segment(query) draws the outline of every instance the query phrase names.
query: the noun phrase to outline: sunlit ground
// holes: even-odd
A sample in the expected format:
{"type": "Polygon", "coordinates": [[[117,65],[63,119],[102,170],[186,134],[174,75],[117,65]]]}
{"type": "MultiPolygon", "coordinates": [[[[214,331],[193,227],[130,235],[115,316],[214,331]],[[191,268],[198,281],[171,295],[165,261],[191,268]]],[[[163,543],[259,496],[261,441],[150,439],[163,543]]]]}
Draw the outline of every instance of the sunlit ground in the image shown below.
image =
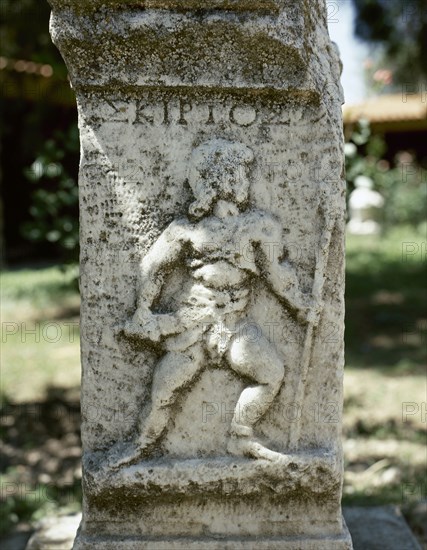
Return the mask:
{"type": "MultiPolygon", "coordinates": [[[[410,228],[397,228],[383,237],[347,237],[347,284],[346,357],[344,432],[345,468],[344,503],[369,505],[391,503],[402,505],[414,530],[422,537],[422,525],[413,509],[426,495],[425,470],[427,466],[426,399],[427,297],[426,284],[426,233],[410,228]]],[[[1,429],[5,444],[1,453],[2,483],[7,485],[9,493],[3,494],[2,511],[7,519],[2,525],[3,532],[30,522],[56,509],[73,510],[79,508],[80,498],[79,380],[80,375],[78,317],[79,300],[76,285],[69,284],[75,274],[52,267],[5,272],[2,277],[2,385],[3,409],[1,419],[1,429]],[[33,500],[19,490],[23,483],[35,490],[33,500]]]]}

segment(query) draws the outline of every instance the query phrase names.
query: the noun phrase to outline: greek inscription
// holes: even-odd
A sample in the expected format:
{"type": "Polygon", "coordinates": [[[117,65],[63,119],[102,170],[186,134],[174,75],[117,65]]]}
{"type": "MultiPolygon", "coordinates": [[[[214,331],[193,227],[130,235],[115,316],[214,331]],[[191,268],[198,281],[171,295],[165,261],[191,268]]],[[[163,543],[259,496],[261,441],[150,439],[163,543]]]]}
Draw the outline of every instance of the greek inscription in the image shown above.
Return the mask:
{"type": "Polygon", "coordinates": [[[226,122],[239,127],[250,127],[257,123],[264,124],[289,126],[290,122],[287,105],[274,104],[268,109],[261,111],[254,106],[247,103],[238,102],[234,103],[194,103],[187,99],[179,98],[172,98],[157,102],[152,102],[148,99],[138,99],[132,108],[120,101],[106,100],[106,105],[109,110],[108,117],[99,117],[99,102],[94,103],[92,121],[96,123],[118,122],[127,123],[134,125],[165,126],[173,124],[188,127],[192,122],[206,125],[215,125],[226,122]]]}
{"type": "Polygon", "coordinates": [[[169,117],[169,106],[167,101],[163,101],[163,124],[165,125],[169,125],[170,122],[169,117]]]}
{"type": "Polygon", "coordinates": [[[137,124],[146,122],[153,126],[154,123],[154,116],[147,113],[143,111],[147,108],[147,105],[140,101],[138,101],[136,105],[136,114],[135,119],[132,124],[137,124]]]}
{"type": "Polygon", "coordinates": [[[111,111],[107,113],[108,115],[106,118],[102,119],[98,116],[94,117],[97,121],[108,122],[127,122],[128,115],[127,110],[125,105],[116,104],[107,100],[106,99],[106,103],[111,109],[111,111]]]}
{"type": "Polygon", "coordinates": [[[237,104],[232,107],[229,114],[229,118],[232,123],[240,126],[247,127],[252,125],[256,121],[257,117],[257,111],[252,106],[246,105],[242,106],[237,104]]]}
{"type": "Polygon", "coordinates": [[[187,102],[182,102],[184,101],[180,100],[180,108],[179,106],[180,112],[180,117],[178,121],[178,124],[184,125],[188,124],[186,118],[185,120],[185,115],[191,111],[192,111],[192,104],[187,102]]]}
{"type": "Polygon", "coordinates": [[[207,126],[209,124],[215,124],[214,115],[213,117],[213,112],[214,106],[210,104],[211,105],[208,105],[209,112],[209,116],[207,121],[206,122],[207,126]]]}

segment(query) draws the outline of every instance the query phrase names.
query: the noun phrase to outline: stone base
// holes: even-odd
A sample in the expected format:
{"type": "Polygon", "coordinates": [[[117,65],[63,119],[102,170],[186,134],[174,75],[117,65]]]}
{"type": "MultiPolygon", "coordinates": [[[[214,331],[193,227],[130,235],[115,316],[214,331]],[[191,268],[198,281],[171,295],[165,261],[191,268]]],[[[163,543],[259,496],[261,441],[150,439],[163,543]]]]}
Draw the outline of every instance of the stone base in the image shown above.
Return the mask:
{"type": "Polygon", "coordinates": [[[288,455],[275,462],[231,457],[220,457],[209,459],[170,459],[166,461],[147,461],[115,471],[88,459],[84,469],[84,511],[78,548],[84,548],[84,541],[104,540],[108,549],[108,540],[121,541],[126,534],[126,544],[135,544],[142,548],[164,548],[167,542],[173,548],[219,548],[229,544],[232,549],[256,540],[257,546],[262,543],[264,548],[295,548],[296,540],[301,548],[319,548],[323,540],[326,548],[346,548],[347,535],[343,530],[340,501],[341,495],[341,465],[336,453],[318,451],[288,455]]]}
{"type": "Polygon", "coordinates": [[[227,456],[198,459],[174,458],[142,461],[137,464],[114,470],[92,456],[84,457],[84,471],[85,493],[90,500],[101,500],[104,504],[108,499],[115,503],[118,495],[129,498],[135,495],[151,499],[159,495],[188,497],[225,495],[258,496],[267,493],[274,495],[289,495],[302,489],[315,495],[334,493],[335,489],[340,487],[340,476],[342,468],[340,456],[332,450],[317,450],[279,455],[275,461],[249,458],[227,456]]]}
{"type": "Polygon", "coordinates": [[[204,550],[245,550],[250,547],[259,550],[349,550],[353,548],[350,535],[347,528],[343,522],[344,528],[341,535],[326,537],[302,537],[264,538],[177,538],[154,539],[113,537],[105,540],[101,537],[88,537],[78,534],[74,543],[73,550],[204,550]]]}
{"type": "MultiPolygon", "coordinates": [[[[194,540],[184,539],[163,541],[131,538],[126,538],[102,540],[102,537],[86,537],[79,532],[74,544],[74,549],[99,550],[113,549],[126,550],[146,549],[150,550],[174,548],[184,548],[195,549],[228,548],[232,550],[242,548],[271,549],[288,548],[294,550],[316,548],[352,548],[344,545],[349,541],[347,529],[344,522],[344,529],[341,537],[317,538],[308,538],[298,537],[283,539],[271,538],[244,540],[228,539],[194,540]]],[[[352,537],[354,550],[417,550],[421,549],[401,514],[397,508],[389,506],[370,508],[344,508],[344,516],[347,521],[352,537]]],[[[81,520],[81,515],[76,515],[45,519],[32,538],[26,550],[59,550],[57,549],[71,550],[76,531],[81,520]]],[[[18,550],[26,546],[15,545],[10,546],[2,540],[3,547],[18,550]]]]}

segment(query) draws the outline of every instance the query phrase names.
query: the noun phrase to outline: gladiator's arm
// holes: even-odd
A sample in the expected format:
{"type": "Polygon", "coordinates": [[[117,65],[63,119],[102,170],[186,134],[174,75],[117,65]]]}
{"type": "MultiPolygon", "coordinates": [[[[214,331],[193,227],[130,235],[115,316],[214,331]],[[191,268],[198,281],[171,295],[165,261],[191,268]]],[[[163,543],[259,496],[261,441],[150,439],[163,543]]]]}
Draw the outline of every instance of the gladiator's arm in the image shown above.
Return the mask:
{"type": "Polygon", "coordinates": [[[275,223],[270,225],[267,238],[270,242],[268,247],[263,247],[261,239],[259,243],[260,248],[265,250],[263,255],[262,270],[265,277],[269,285],[279,300],[284,301],[291,309],[295,310],[300,320],[305,322],[313,305],[309,296],[301,292],[298,281],[295,269],[288,261],[281,261],[284,238],[279,223],[275,223]]]}
{"type": "Polygon", "coordinates": [[[278,298],[285,301],[290,307],[298,312],[305,312],[309,304],[309,298],[301,292],[295,271],[289,262],[282,262],[281,264],[277,258],[273,258],[267,271],[267,278],[274,292],[278,298]]]}
{"type": "Polygon", "coordinates": [[[163,314],[156,314],[151,311],[151,306],[161,292],[165,275],[169,266],[173,265],[179,258],[183,250],[182,225],[178,222],[172,222],[157,239],[140,263],[139,272],[137,307],[132,319],[125,324],[125,331],[130,335],[140,335],[156,341],[163,335],[178,331],[178,323],[173,315],[163,314]]]}
{"type": "Polygon", "coordinates": [[[173,223],[164,230],[141,261],[139,271],[138,300],[138,308],[149,309],[160,293],[163,285],[163,278],[168,266],[172,265],[179,258],[182,248],[182,241],[176,238],[175,224],[173,223]]]}

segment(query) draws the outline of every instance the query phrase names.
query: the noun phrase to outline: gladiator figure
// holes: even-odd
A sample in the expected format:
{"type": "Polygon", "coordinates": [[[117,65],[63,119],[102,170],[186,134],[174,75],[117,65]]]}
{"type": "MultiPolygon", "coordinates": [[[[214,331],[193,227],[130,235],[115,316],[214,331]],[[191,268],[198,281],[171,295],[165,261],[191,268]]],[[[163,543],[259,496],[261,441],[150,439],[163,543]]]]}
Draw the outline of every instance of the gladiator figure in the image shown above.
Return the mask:
{"type": "Polygon", "coordinates": [[[276,296],[300,322],[318,324],[319,313],[312,301],[299,290],[295,272],[290,264],[281,260],[281,246],[269,246],[266,253],[265,243],[283,243],[282,224],[270,213],[250,206],[247,168],[253,160],[253,152],[245,144],[214,138],[194,149],[190,162],[189,181],[195,200],[189,207],[188,216],[173,221],[162,233],[142,260],[140,266],[137,308],[133,316],[123,327],[124,334],[133,339],[150,340],[162,346],[163,354],[154,369],[151,394],[151,411],[139,422],[137,438],[133,441],[132,450],[115,461],[115,467],[133,463],[148,456],[165,432],[179,396],[188,389],[207,365],[225,365],[238,375],[254,383],[244,389],[239,397],[231,423],[227,451],[233,455],[274,460],[278,454],[261,444],[254,436],[254,427],[271,406],[282,385],[285,372],[284,363],[274,344],[258,330],[256,338],[241,338],[242,328],[253,322],[248,315],[254,278],[262,278],[276,296]],[[174,311],[160,312],[154,310],[162,291],[164,278],[178,266],[186,266],[189,274],[174,305],[174,311]]]}

